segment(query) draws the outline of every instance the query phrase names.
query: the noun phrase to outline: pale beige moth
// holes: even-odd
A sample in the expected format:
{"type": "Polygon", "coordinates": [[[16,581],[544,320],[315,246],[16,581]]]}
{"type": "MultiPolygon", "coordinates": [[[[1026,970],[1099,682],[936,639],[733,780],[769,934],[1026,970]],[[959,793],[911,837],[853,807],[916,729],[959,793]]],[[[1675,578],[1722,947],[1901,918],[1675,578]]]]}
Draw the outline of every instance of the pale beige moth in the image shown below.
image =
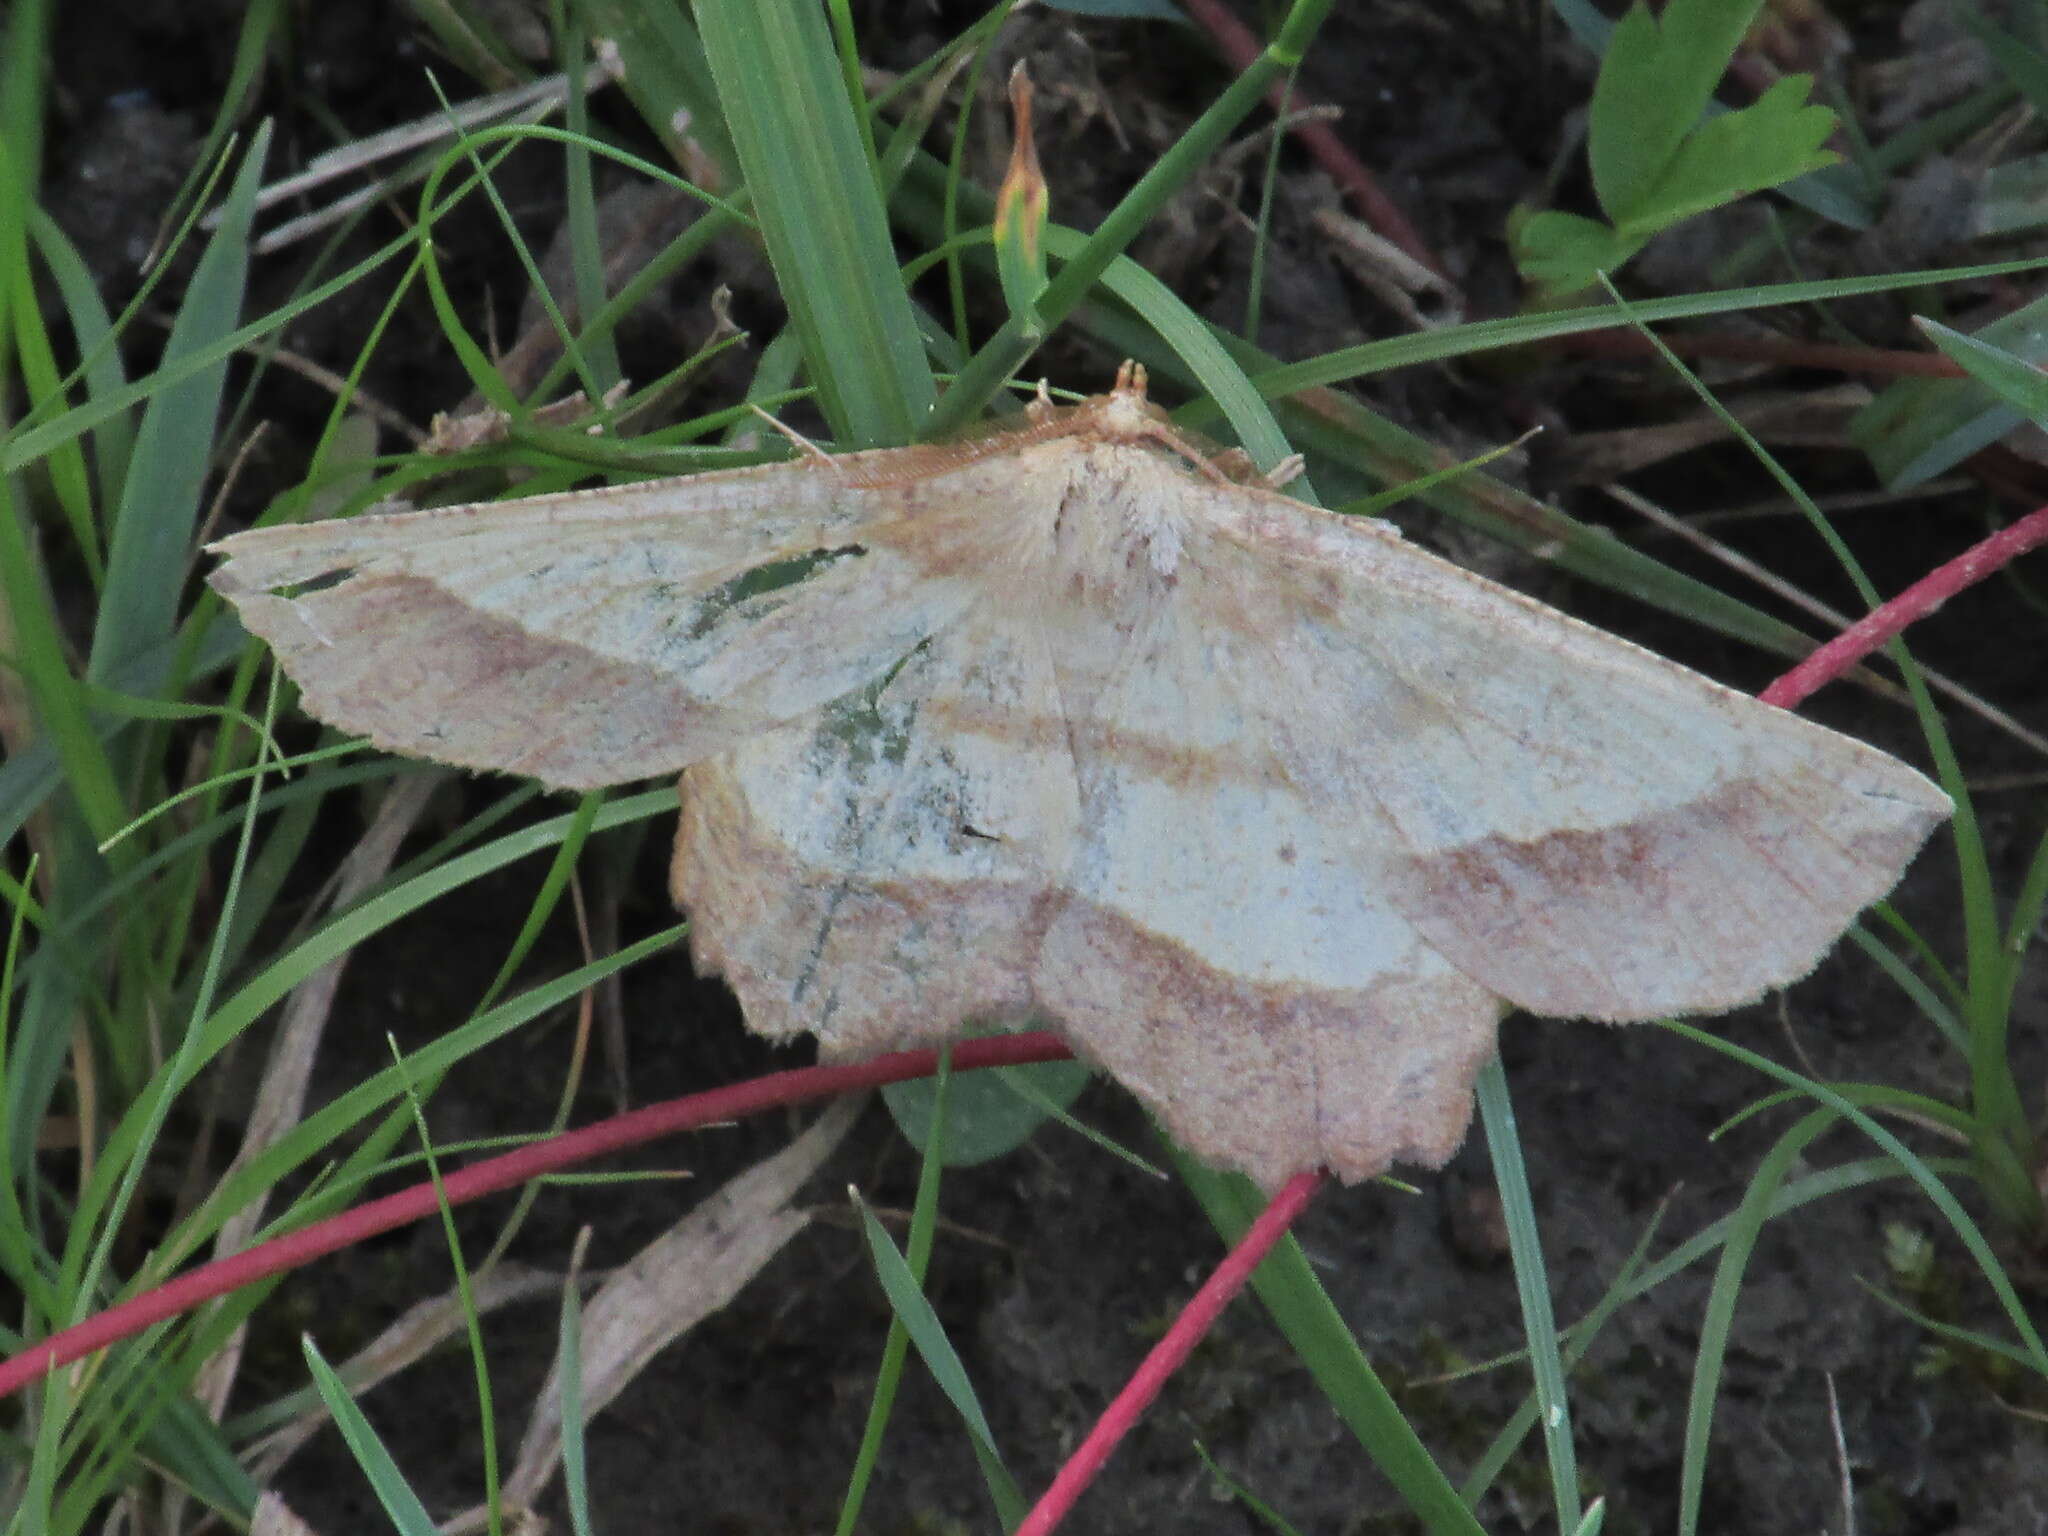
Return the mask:
{"type": "Polygon", "coordinates": [[[1804,976],[1952,809],[1940,789],[1894,757],[1731,690],[1422,551],[1382,522],[1339,517],[1217,470],[1167,427],[1128,368],[1115,392],[966,444],[870,451],[593,491],[246,532],[222,541],[214,581],[299,685],[307,711],[389,750],[577,789],[681,772],[682,818],[672,877],[698,965],[728,978],[753,1029],[778,1038],[813,1031],[829,1059],[946,1039],[966,1024],[1044,1023],[1129,1087],[1190,1150],[1270,1185],[1311,1166],[1357,1180],[1402,1161],[1439,1165],[1457,1146],[1504,1008],[1613,1021],[1723,1011],[1804,976]]]}

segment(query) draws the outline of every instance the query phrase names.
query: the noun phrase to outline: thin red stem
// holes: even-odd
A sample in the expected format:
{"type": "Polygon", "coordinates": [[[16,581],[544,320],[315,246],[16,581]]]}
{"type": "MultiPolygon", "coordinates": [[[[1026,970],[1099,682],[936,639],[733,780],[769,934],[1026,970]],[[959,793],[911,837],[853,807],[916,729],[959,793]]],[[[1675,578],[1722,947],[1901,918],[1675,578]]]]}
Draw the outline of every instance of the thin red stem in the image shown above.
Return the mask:
{"type": "Polygon", "coordinates": [[[2023,554],[2048,543],[2048,506],[2043,506],[1993,534],[1936,569],[1814,651],[1810,656],[1775,681],[1758,696],[1765,702],[1790,709],[1969,586],[1989,576],[2023,554]]]}
{"type": "MultiPolygon", "coordinates": [[[[901,1080],[929,1076],[937,1069],[935,1050],[888,1054],[865,1062],[791,1070],[645,1107],[461,1168],[442,1181],[449,1205],[459,1205],[585,1161],[681,1131],[736,1120],[768,1109],[810,1102],[901,1080]]],[[[217,1297],[435,1213],[439,1205],[433,1183],[425,1182],[354,1208],[303,1229],[202,1266],[36,1343],[0,1364],[0,1399],[47,1375],[50,1371],[217,1297]]],[[[956,1071],[1066,1059],[1072,1054],[1060,1038],[1041,1032],[961,1042],[952,1050],[956,1071]]]]}
{"type": "Polygon", "coordinates": [[[1190,1301],[1098,1420],[1013,1536],[1049,1536],[1116,1447],[1194,1348],[1324,1182],[1321,1172],[1295,1174],[1281,1189],[1190,1301]]]}

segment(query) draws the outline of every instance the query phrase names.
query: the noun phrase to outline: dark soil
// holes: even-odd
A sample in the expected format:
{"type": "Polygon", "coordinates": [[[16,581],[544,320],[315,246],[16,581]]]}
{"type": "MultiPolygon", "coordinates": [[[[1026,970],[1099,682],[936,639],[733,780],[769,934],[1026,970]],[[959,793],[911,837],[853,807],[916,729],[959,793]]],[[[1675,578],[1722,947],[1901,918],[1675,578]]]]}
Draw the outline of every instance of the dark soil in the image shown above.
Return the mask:
{"type": "MultiPolygon", "coordinates": [[[[1769,1228],[1754,1256],[1719,1393],[1703,1529],[1714,1532],[1842,1530],[1833,1397],[1864,1533],[2048,1531],[2048,1470],[2040,1427],[2000,1401],[2041,1391],[1954,1353],[1870,1293],[1903,1289],[1885,1254],[1900,1231],[1933,1241],[1934,1283],[1911,1300],[1987,1327],[1983,1285],[1935,1211],[1897,1180],[1810,1205],[1769,1228]]],[[[778,1533],[829,1528],[860,1431],[889,1313],[838,1192],[852,1181],[877,1208],[908,1208],[917,1161],[877,1106],[811,1186],[818,1217],[729,1308],[665,1355],[589,1431],[598,1530],[778,1533]]],[[[932,1292],[1021,1486],[1040,1489],[1220,1250],[1189,1197],[1053,1128],[1010,1157],[950,1177],[932,1292]]],[[[1790,1110],[1708,1138],[1769,1085],[1673,1034],[1513,1019],[1502,1039],[1561,1320],[1583,1314],[1661,1212],[1657,1254],[1733,1208],[1790,1110]]],[[[1329,24],[1302,86],[1345,111],[1340,130],[1484,309],[1515,303],[1501,232],[1514,199],[1535,196],[1589,75],[1578,54],[1507,6],[1347,7],[1329,24]]],[[[1482,1145],[1417,1187],[1329,1190],[1297,1229],[1325,1286],[1447,1470],[1459,1476],[1527,1390],[1515,1367],[1452,1381],[1445,1374],[1518,1348],[1522,1326],[1482,1145]]],[[[1384,1483],[1254,1302],[1237,1304],[1085,1499],[1075,1531],[1245,1532],[1260,1526],[1206,1471],[1195,1444],[1306,1533],[1410,1529],[1384,1483]]],[[[61,8],[47,200],[119,302],[224,88],[238,7],[81,3],[61,8]]],[[[1192,32],[1058,16],[1029,22],[1057,217],[1085,228],[1227,79],[1192,32]]],[[[1686,1402],[1712,1264],[1699,1265],[1618,1314],[1573,1382],[1585,1490],[1609,1499],[1609,1532],[1665,1529],[1676,1505],[1686,1402]]],[[[384,1065],[385,1030],[412,1045],[467,1014],[518,926],[535,875],[523,869],[373,944],[350,969],[321,1085],[329,1093],[384,1065]]],[[[1958,1101],[1968,1092],[1964,1065],[1857,951],[1846,948],[1782,1000],[1724,1021],[1729,1039],[1831,1078],[1895,1083],[1958,1101]]],[[[279,116],[276,175],[331,143],[308,98],[358,136],[432,111],[431,52],[402,5],[305,7],[293,57],[273,67],[262,110],[279,116]]],[[[1379,409],[1464,450],[1514,437],[1530,420],[1602,428],[1653,417],[1669,403],[1617,365],[1561,363],[1541,375],[1415,370],[1374,386],[1379,409]]],[[[440,1231],[427,1224],[313,1267],[287,1284],[252,1347],[240,1407],[303,1384],[294,1334],[309,1325],[335,1359],[451,1278],[440,1231]]],[[[578,1226],[594,1227],[593,1265],[619,1262],[724,1178],[787,1142],[780,1120],[707,1133],[643,1160],[694,1169],[694,1184],[632,1183],[545,1192],[518,1248],[530,1263],[562,1266],[578,1226]]],[[[672,955],[626,978],[632,1096],[645,1103],[795,1061],[745,1037],[729,999],[672,955]]],[[[1294,148],[1284,152],[1260,343],[1292,358],[1398,328],[1332,261],[1307,216],[1333,200],[1320,172],[1294,148]]],[[[967,1441],[942,1397],[913,1367],[869,1507],[871,1531],[984,1530],[992,1523],[967,1441]]],[[[365,1402],[437,1515],[470,1506],[482,1490],[471,1367],[451,1349],[365,1402]]],[[[1916,652],[2025,720],[2048,720],[2034,606],[1996,582],[1915,632],[1916,652]]],[[[549,1114],[565,1047],[543,1032],[450,1081],[431,1106],[443,1138],[533,1127],[549,1114]]],[[[1251,242],[1213,202],[1149,251],[1191,301],[1228,325],[1242,321],[1251,242]]],[[[476,327],[516,336],[523,284],[479,199],[437,234],[476,327]]],[[[1982,532],[1943,502],[1864,513],[1852,536],[1889,592],[1982,532]]],[[[369,387],[416,422],[459,404],[467,386],[421,309],[392,328],[369,387]]],[[[294,478],[329,402],[315,386],[272,369],[252,406],[274,431],[236,496],[243,516],[294,478]]],[[[325,1434],[290,1463],[280,1486],[318,1531],[381,1529],[382,1519],[337,1437],[325,1434]]],[[[1744,687],[1767,680],[1769,663],[1596,592],[1546,594],[1744,687]]],[[[490,1318],[493,1379],[509,1442],[554,1350],[554,1312],[543,1304],[490,1318]]],[[[1767,489],[1739,451],[1692,454],[1644,483],[1681,510],[1740,502],[1767,489]]],[[[869,7],[873,62],[902,67],[967,19],[967,7],[869,7]]],[[[293,325],[289,346],[344,369],[383,294],[367,285],[293,325]]],[[[1951,863],[1939,839],[1896,899],[1945,956],[1960,953],[1951,863]]],[[[1480,1512],[1489,1529],[1550,1528],[1540,1444],[1532,1440],[1480,1512]]],[[[2012,890],[2039,826],[2039,800],[2008,794],[1983,803],[2000,888],[2012,890]]],[[[1826,556],[1782,519],[1736,537],[1795,583],[1833,593],[1826,556]]],[[[1910,718],[1841,686],[1818,703],[1819,717],[1917,757],[1910,718]]],[[[544,245],[559,214],[552,161],[529,154],[501,182],[521,224],[544,245]]],[[[1963,761],[1985,775],[2039,768],[2009,739],[1956,714],[1963,761]]],[[[638,855],[626,937],[667,922],[659,847],[638,855]]],[[[1130,1100],[1098,1083],[1077,1111],[1142,1151],[1155,1150],[1130,1100]]],[[[701,311],[701,277],[636,344],[663,364],[701,311]]],[[[2041,1081],[2039,968],[2013,1016],[2023,1084],[2041,1081]]],[[[252,313],[291,292],[311,246],[257,261],[252,313]]],[[[1815,489],[1868,485],[1855,459],[1837,451],[1792,460],[1815,489]]],[[[1083,383],[1115,362],[1062,347],[1047,365],[1083,383]]],[[[1871,18],[1857,57],[1897,53],[1891,22],[1871,18]]],[[[1817,1166],[1870,1152],[1840,1131],[1813,1149],[1817,1166]]],[[[534,962],[537,973],[579,963],[566,930],[534,962]]],[[[463,1213],[480,1248],[506,1207],[463,1213]]],[[[1254,209],[1260,151],[1240,188],[1212,189],[1254,209]]],[[[623,102],[605,101],[606,122],[636,134],[623,102]]],[[[579,1119],[616,1107],[592,1088],[579,1119]]]]}

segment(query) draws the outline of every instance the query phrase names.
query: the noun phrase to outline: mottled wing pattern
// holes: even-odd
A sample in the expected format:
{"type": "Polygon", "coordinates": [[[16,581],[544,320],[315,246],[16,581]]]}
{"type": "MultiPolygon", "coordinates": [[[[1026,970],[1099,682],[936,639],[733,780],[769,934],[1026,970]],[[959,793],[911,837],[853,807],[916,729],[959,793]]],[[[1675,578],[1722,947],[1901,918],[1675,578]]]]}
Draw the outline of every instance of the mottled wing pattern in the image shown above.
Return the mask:
{"type": "Polygon", "coordinates": [[[1858,910],[1885,890],[1948,804],[1919,774],[1870,748],[1757,703],[1417,551],[1378,525],[1343,521],[1273,494],[1197,479],[1160,454],[1125,443],[1046,444],[997,516],[1014,531],[985,596],[869,692],[688,773],[676,895],[696,915],[699,960],[730,976],[756,1028],[817,1031],[828,1052],[846,1056],[949,1035],[958,1020],[1050,1022],[1140,1096],[1193,1151],[1271,1184],[1307,1165],[1365,1178],[1399,1159],[1440,1164],[1460,1139],[1504,999],[1545,1012],[1622,1019],[1723,1008],[1805,973],[1858,910]]]}
{"type": "Polygon", "coordinates": [[[1032,1009],[1030,974],[1078,817],[1071,759],[1013,734],[1010,724],[1046,710],[1050,679],[1041,636],[1004,631],[978,609],[913,650],[886,678],[796,724],[757,737],[685,770],[673,892],[692,917],[692,949],[699,968],[726,975],[754,1028],[777,1038],[814,1030],[828,1053],[843,1057],[951,1037],[964,1021],[1016,1022],[1032,1009]]]}
{"type": "Polygon", "coordinates": [[[308,712],[396,751],[580,789],[668,772],[864,685],[971,601],[978,590],[975,562],[963,554],[950,574],[904,553],[887,529],[909,516],[935,538],[949,531],[989,540],[989,527],[917,516],[929,498],[971,507],[1008,481],[994,460],[940,465],[925,451],[901,449],[620,488],[247,532],[213,546],[228,559],[211,578],[300,686],[308,712]]]}

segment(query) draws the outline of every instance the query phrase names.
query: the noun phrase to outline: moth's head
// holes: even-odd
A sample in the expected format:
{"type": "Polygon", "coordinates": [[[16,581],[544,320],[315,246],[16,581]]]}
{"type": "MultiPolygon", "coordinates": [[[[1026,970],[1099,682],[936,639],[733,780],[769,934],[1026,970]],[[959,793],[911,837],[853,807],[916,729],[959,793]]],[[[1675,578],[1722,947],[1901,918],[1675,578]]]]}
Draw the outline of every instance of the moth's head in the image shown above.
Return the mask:
{"type": "Polygon", "coordinates": [[[1127,359],[1120,367],[1111,391],[1092,402],[1095,409],[1089,425],[1094,432],[1111,441],[1133,441],[1158,438],[1161,426],[1169,421],[1165,412],[1150,403],[1147,397],[1148,375],[1143,365],[1127,359]]]}

